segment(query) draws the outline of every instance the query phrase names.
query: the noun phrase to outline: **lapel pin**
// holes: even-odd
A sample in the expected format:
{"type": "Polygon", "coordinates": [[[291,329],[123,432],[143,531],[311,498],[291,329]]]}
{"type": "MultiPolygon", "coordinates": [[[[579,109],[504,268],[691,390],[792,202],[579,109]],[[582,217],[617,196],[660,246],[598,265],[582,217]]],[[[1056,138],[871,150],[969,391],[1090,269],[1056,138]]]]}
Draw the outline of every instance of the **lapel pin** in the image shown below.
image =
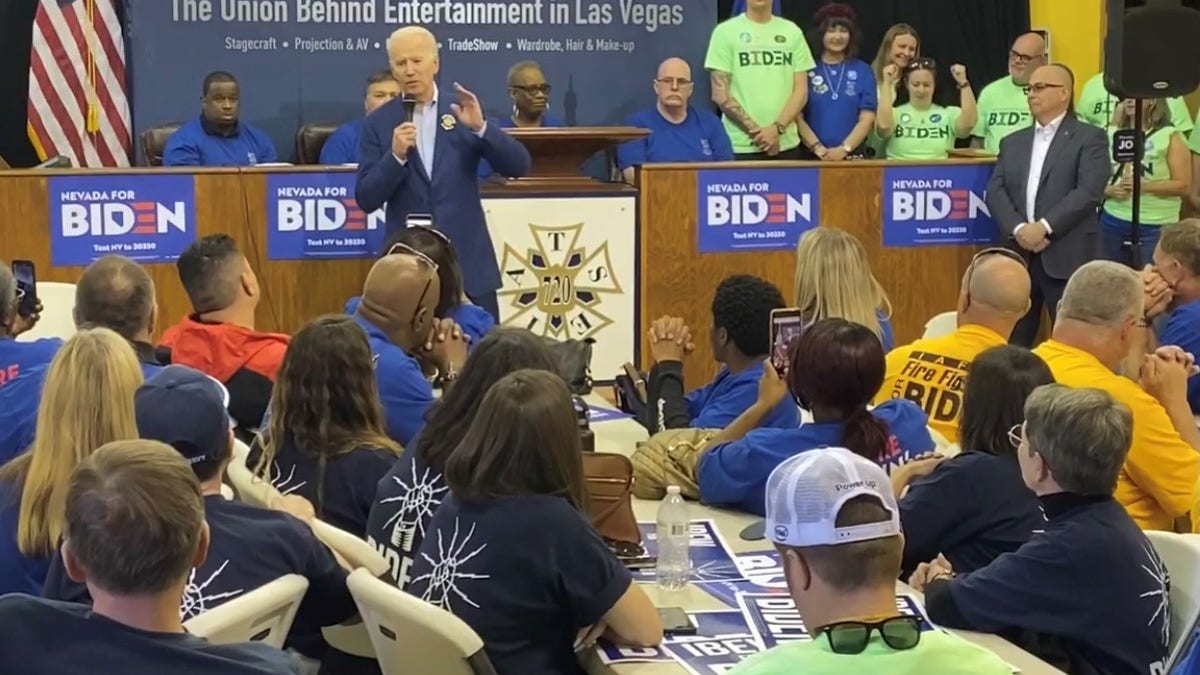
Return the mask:
{"type": "Polygon", "coordinates": [[[441,118],[440,122],[442,127],[445,131],[449,131],[455,128],[456,124],[456,120],[454,116],[450,114],[444,114],[441,118]]]}

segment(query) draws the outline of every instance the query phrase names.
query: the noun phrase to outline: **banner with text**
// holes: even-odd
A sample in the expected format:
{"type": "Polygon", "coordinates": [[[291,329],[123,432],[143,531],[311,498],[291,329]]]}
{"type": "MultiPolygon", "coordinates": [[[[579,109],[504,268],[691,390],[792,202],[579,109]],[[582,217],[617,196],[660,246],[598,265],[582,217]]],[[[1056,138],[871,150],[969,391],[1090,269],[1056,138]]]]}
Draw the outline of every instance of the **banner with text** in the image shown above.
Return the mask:
{"type": "Polygon", "coordinates": [[[174,261],[196,237],[194,179],[189,175],[160,175],[130,174],[126,175],[72,176],[55,176],[47,179],[51,249],[51,264],[55,266],[84,266],[107,254],[118,254],[144,264],[174,261]]]}
{"type": "MultiPolygon", "coordinates": [[[[742,593],[737,595],[737,599],[746,618],[751,632],[755,637],[763,650],[771,649],[781,643],[798,640],[809,640],[811,637],[790,595],[742,593]]],[[[923,609],[915,596],[908,594],[901,594],[896,597],[896,605],[898,614],[919,617],[922,630],[931,630],[934,628],[925,617],[923,609]]]]}
{"type": "MultiPolygon", "coordinates": [[[[385,40],[394,29],[411,23],[427,27],[440,41],[439,86],[447,92],[455,80],[478,95],[489,116],[506,116],[512,111],[506,81],[507,70],[519,61],[537,60],[552,87],[550,113],[574,126],[619,124],[630,114],[655,104],[651,83],[660,62],[670,56],[682,57],[701,75],[709,35],[717,22],[717,0],[224,0],[126,0],[135,138],[143,129],[198,116],[202,78],[211,70],[228,70],[241,82],[241,118],[269,133],[282,160],[292,157],[297,128],[311,122],[345,122],[362,115],[366,78],[386,65],[385,40]]],[[[708,78],[697,76],[693,101],[708,102],[708,78]]]]}
{"type": "Polygon", "coordinates": [[[720,581],[701,584],[700,588],[731,607],[738,607],[737,594],[741,593],[764,594],[787,594],[788,590],[786,581],[778,551],[773,549],[757,552],[743,553],[734,555],[734,563],[746,578],[742,580],[720,581]]]}
{"type": "Polygon", "coordinates": [[[801,234],[815,225],[818,217],[819,169],[801,168],[775,169],[723,169],[701,170],[697,172],[697,219],[698,249],[700,253],[713,253],[756,250],[794,250],[801,234]]]}
{"type": "Polygon", "coordinates": [[[604,664],[643,662],[669,662],[673,660],[672,654],[667,651],[668,645],[677,643],[716,640],[739,637],[745,638],[750,636],[744,613],[736,609],[730,610],[696,611],[687,612],[697,625],[696,635],[677,635],[669,634],[664,636],[663,644],[657,647],[645,648],[620,646],[604,639],[599,640],[597,644],[601,660],[604,664]]]}
{"type": "Polygon", "coordinates": [[[351,172],[332,172],[328,173],[272,173],[267,176],[267,246],[269,260],[291,260],[317,258],[374,258],[380,251],[385,236],[383,209],[368,215],[358,207],[354,197],[355,174],[351,172]]]}
{"type": "Polygon", "coordinates": [[[985,194],[993,169],[992,165],[965,165],[945,164],[922,166],[888,166],[883,171],[883,242],[885,246],[900,247],[985,244],[994,242],[997,238],[996,227],[985,202],[985,194]]]}
{"type": "MultiPolygon", "coordinates": [[[[693,583],[740,580],[745,578],[734,561],[730,549],[712,520],[691,520],[689,527],[689,554],[691,565],[689,581],[693,583]]],[[[639,526],[647,554],[656,557],[658,552],[656,529],[656,522],[641,522],[639,526]]],[[[634,579],[638,581],[655,581],[656,569],[633,570],[634,579]]]]}

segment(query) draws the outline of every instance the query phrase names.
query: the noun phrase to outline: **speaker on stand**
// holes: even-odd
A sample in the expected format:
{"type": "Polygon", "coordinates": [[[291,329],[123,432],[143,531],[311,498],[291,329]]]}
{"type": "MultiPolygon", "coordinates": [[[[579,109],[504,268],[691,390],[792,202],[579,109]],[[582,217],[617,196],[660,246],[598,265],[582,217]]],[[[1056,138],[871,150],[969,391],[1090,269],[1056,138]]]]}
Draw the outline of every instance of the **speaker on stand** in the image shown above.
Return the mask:
{"type": "Polygon", "coordinates": [[[1131,259],[1136,268],[1142,267],[1140,240],[1140,205],[1145,145],[1142,99],[1175,97],[1189,94],[1200,85],[1200,12],[1183,6],[1180,0],[1106,0],[1108,30],[1104,42],[1105,65],[1104,74],[1105,89],[1119,99],[1135,99],[1134,129],[1115,131],[1112,147],[1114,161],[1121,163],[1133,162],[1132,202],[1131,259]]]}

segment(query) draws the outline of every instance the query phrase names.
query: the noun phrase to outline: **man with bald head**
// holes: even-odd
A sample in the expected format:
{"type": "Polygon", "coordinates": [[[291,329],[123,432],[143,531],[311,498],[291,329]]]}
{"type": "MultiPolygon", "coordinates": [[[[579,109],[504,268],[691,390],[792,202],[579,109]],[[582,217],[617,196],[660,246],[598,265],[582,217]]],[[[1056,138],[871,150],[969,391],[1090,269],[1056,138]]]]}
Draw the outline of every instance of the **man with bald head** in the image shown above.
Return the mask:
{"type": "Polygon", "coordinates": [[[465,291],[473,303],[500,319],[496,293],[501,284],[498,266],[479,195],[477,173],[484,158],[500,174],[511,177],[527,176],[532,161],[526,148],[502,130],[498,124],[489,124],[478,97],[455,81],[452,95],[441,92],[435,81],[439,68],[438,44],[432,33],[418,25],[398,29],[387,39],[387,52],[392,74],[400,84],[403,95],[381,106],[364,120],[359,149],[355,200],[364,211],[372,212],[385,206],[388,232],[407,226],[411,220],[430,221],[452,240],[462,264],[465,291]],[[406,109],[406,99],[412,110],[411,116],[406,109]]]}
{"type": "Polygon", "coordinates": [[[697,109],[688,104],[695,87],[690,65],[681,58],[671,57],[662,62],[653,81],[656,102],[655,106],[632,115],[624,122],[628,126],[649,129],[652,134],[618,146],[617,163],[626,182],[633,183],[636,169],[645,163],[730,161],[734,159],[733,147],[726,131],[719,118],[707,109],[697,109]]]}
{"type": "Polygon", "coordinates": [[[1026,88],[1028,107],[1035,125],[1015,132],[1001,140],[999,154],[986,194],[986,203],[1004,242],[1027,260],[1032,281],[1030,310],[1014,328],[1012,342],[1030,347],[1037,338],[1043,305],[1053,323],[1066,281],[1082,264],[1099,257],[1099,231],[1098,210],[1109,175],[1108,140],[1104,130],[1080,121],[1073,113],[1073,75],[1065,65],[1055,64],[1039,67],[1031,74],[1026,88]]]}
{"type": "Polygon", "coordinates": [[[1027,312],[1030,301],[1030,279],[1023,260],[1013,252],[1002,248],[984,249],[974,257],[963,278],[956,309],[958,328],[950,334],[921,340],[895,349],[888,354],[885,379],[876,397],[876,404],[895,398],[907,399],[921,407],[929,417],[929,425],[952,443],[958,442],[963,390],[967,369],[976,356],[986,350],[1006,343],[1015,324],[1027,312]]]}
{"type": "Polygon", "coordinates": [[[1013,132],[1029,127],[1032,119],[1026,100],[1024,88],[1033,72],[1046,63],[1046,41],[1039,32],[1027,32],[1015,40],[1008,53],[1008,75],[989,84],[981,92],[978,101],[978,116],[973,135],[972,147],[981,148],[992,154],[998,153],[1001,140],[1013,132]]]}
{"type": "Polygon", "coordinates": [[[431,369],[445,388],[456,379],[466,358],[467,344],[461,332],[448,320],[438,320],[434,315],[441,292],[436,266],[426,257],[413,251],[385,255],[374,264],[365,281],[361,300],[354,316],[357,323],[365,330],[376,361],[376,374],[381,402],[384,408],[389,436],[406,447],[424,424],[425,414],[434,401],[433,388],[425,373],[431,369]]]}
{"type": "Polygon", "coordinates": [[[1094,261],[1079,267],[1067,284],[1051,339],[1033,351],[1047,363],[1057,382],[1072,388],[1100,388],[1131,409],[1133,416],[1133,442],[1117,482],[1115,497],[1142,529],[1191,531],[1189,513],[1197,503],[1197,477],[1200,473],[1200,435],[1187,400],[1187,381],[1193,370],[1193,358],[1176,347],[1165,347],[1146,355],[1145,285],[1140,274],[1118,262],[1094,261]]]}

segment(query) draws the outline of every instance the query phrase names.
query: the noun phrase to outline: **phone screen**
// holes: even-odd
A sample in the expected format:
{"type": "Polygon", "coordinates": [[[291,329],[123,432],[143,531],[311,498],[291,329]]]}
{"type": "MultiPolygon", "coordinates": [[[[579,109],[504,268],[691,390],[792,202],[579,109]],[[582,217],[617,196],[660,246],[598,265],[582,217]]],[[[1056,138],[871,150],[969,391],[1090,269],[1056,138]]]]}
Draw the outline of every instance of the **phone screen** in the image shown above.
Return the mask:
{"type": "Polygon", "coordinates": [[[36,287],[36,278],[34,262],[27,260],[15,260],[12,264],[12,271],[18,287],[18,310],[20,314],[26,316],[35,312],[38,302],[36,287]]]}
{"type": "Polygon", "coordinates": [[[771,363],[780,375],[786,374],[788,366],[788,358],[791,345],[803,330],[803,318],[800,310],[795,308],[773,310],[771,314],[770,336],[771,340],[771,363]]]}
{"type": "Polygon", "coordinates": [[[677,635],[692,635],[696,633],[697,627],[693,620],[682,608],[676,607],[670,607],[666,608],[657,608],[663,627],[665,633],[677,635]]]}

